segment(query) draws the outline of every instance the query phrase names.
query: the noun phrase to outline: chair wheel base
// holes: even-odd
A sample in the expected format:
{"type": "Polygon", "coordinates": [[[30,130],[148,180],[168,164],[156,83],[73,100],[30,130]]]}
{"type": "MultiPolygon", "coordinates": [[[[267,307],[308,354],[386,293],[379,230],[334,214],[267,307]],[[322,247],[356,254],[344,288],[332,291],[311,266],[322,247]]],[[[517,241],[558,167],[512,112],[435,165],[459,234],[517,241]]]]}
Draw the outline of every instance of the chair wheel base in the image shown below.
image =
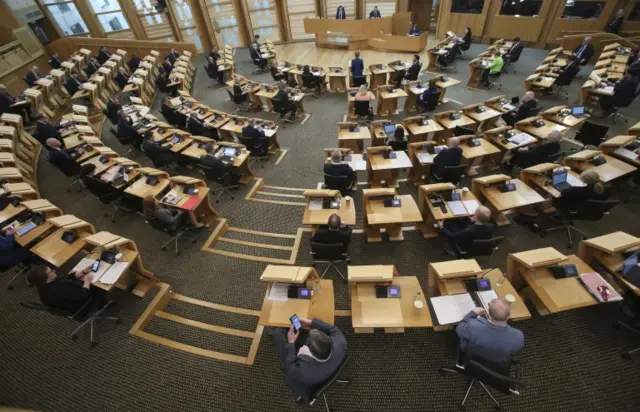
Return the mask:
{"type": "Polygon", "coordinates": [[[193,239],[192,242],[192,243],[196,243],[197,241],[197,239],[193,239]]]}
{"type": "Polygon", "coordinates": [[[459,406],[458,410],[461,411],[466,411],[466,407],[463,405],[459,405],[459,406]]]}
{"type": "Polygon", "coordinates": [[[177,253],[176,251],[176,256],[178,256],[182,253],[179,251],[177,253]]]}
{"type": "Polygon", "coordinates": [[[629,352],[624,351],[622,352],[621,353],[621,357],[626,360],[631,360],[631,356],[629,352]]]}

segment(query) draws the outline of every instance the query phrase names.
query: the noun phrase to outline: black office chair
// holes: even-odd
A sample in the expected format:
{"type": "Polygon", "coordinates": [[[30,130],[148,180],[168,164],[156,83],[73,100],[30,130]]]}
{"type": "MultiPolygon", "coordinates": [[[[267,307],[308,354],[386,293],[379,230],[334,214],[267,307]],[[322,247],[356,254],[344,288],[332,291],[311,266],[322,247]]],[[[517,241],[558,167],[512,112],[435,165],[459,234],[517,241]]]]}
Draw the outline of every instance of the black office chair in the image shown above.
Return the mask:
{"type": "Polygon", "coordinates": [[[86,189],[105,205],[111,206],[108,210],[104,212],[104,217],[108,217],[110,213],[112,223],[115,223],[115,215],[120,209],[125,210],[124,204],[121,202],[122,192],[121,192],[110,184],[104,182],[99,179],[92,176],[85,176],[82,180],[86,189]]]}
{"type": "Polygon", "coordinates": [[[557,230],[565,230],[568,238],[568,248],[573,248],[572,230],[578,233],[584,239],[588,238],[586,234],[578,229],[574,225],[574,221],[580,220],[593,221],[598,221],[608,214],[611,209],[622,202],[619,200],[588,200],[581,205],[580,210],[561,210],[559,216],[545,216],[559,225],[551,227],[543,227],[539,230],[542,238],[549,232],[557,230]]]}
{"type": "Polygon", "coordinates": [[[172,228],[171,225],[154,218],[147,218],[147,223],[154,229],[168,234],[172,237],[169,240],[161,245],[161,250],[165,251],[167,245],[173,242],[174,246],[175,253],[178,257],[181,253],[178,246],[178,242],[181,240],[189,240],[193,243],[197,243],[197,239],[193,238],[186,238],[185,236],[190,230],[190,228],[185,226],[181,225],[176,229],[172,228]]]}
{"type": "Polygon", "coordinates": [[[214,201],[218,203],[221,196],[225,193],[229,194],[232,201],[236,197],[231,193],[230,189],[239,189],[239,177],[234,171],[232,166],[227,166],[221,161],[217,162],[215,167],[210,167],[200,164],[199,168],[203,170],[207,179],[212,182],[219,184],[221,188],[212,190],[213,195],[214,193],[219,192],[214,201]]]}
{"type": "Polygon", "coordinates": [[[48,159],[50,164],[54,166],[57,169],[61,171],[64,175],[73,179],[72,183],[67,187],[66,192],[70,192],[72,187],[75,185],[80,193],[84,188],[80,179],[79,170],[75,173],[68,169],[51,161],[50,156],[48,159]]]}
{"type": "Polygon", "coordinates": [[[233,92],[233,91],[229,89],[225,89],[231,101],[236,104],[238,108],[231,113],[235,113],[239,111],[244,111],[242,112],[248,111],[248,109],[246,105],[246,103],[248,99],[247,94],[243,94],[236,96],[233,92]]]}
{"type": "Polygon", "coordinates": [[[347,176],[331,175],[324,173],[324,183],[323,187],[328,189],[335,190],[339,190],[342,195],[344,196],[348,195],[351,190],[353,183],[351,176],[347,176]]]}
{"type": "Polygon", "coordinates": [[[427,96],[427,100],[424,104],[420,104],[416,103],[416,106],[420,114],[434,111],[440,103],[440,93],[432,93],[427,96]]]}
{"type": "MultiPolygon", "coordinates": [[[[329,406],[325,392],[335,383],[349,384],[351,380],[347,379],[338,379],[342,373],[349,360],[349,355],[347,355],[344,360],[335,372],[331,376],[328,380],[317,388],[312,394],[309,401],[308,405],[313,406],[317,399],[322,396],[325,406],[326,411],[330,412],[331,410],[329,406]]],[[[304,400],[300,397],[295,401],[299,404],[303,404],[304,400]]]]}
{"type": "MultiPolygon", "coordinates": [[[[637,336],[640,336],[640,300],[632,293],[625,293],[624,299],[624,303],[621,308],[621,312],[624,316],[623,320],[619,320],[613,325],[617,330],[624,329],[632,333],[637,336]]],[[[640,351],[640,346],[634,348],[630,347],[626,347],[621,350],[621,355],[624,359],[629,360],[631,359],[631,355],[640,351]]]]}
{"type": "Polygon", "coordinates": [[[620,119],[624,120],[625,123],[628,123],[629,119],[628,117],[620,113],[620,109],[624,108],[628,108],[633,102],[634,98],[627,101],[617,104],[614,105],[614,110],[612,114],[611,114],[614,125],[616,122],[616,120],[620,119]]]}
{"type": "Polygon", "coordinates": [[[493,402],[497,410],[502,410],[498,402],[488,389],[486,385],[498,390],[507,395],[520,395],[520,390],[526,387],[521,380],[521,365],[517,362],[513,361],[499,368],[482,363],[475,359],[471,359],[462,366],[456,362],[456,367],[441,367],[438,372],[444,376],[445,372],[457,373],[469,376],[471,380],[464,397],[459,407],[460,410],[464,410],[466,401],[472,389],[478,382],[493,402]],[[515,370],[513,376],[511,374],[511,369],[515,370]]]}
{"type": "Polygon", "coordinates": [[[136,136],[127,136],[119,135],[114,128],[110,128],[110,132],[113,136],[117,138],[120,143],[124,146],[128,148],[126,152],[121,155],[126,158],[129,154],[132,154],[134,158],[138,155],[141,149],[141,141],[142,137],[140,135],[136,136]]]}
{"type": "Polygon", "coordinates": [[[331,267],[340,275],[346,285],[347,279],[336,266],[337,263],[344,263],[348,265],[350,262],[347,249],[343,243],[330,244],[326,244],[314,242],[311,242],[311,254],[313,258],[312,266],[316,267],[317,263],[328,264],[320,276],[322,279],[331,267]]]}
{"type": "Polygon", "coordinates": [[[437,183],[448,182],[456,185],[463,179],[466,168],[466,165],[460,165],[458,166],[445,166],[443,172],[441,176],[439,176],[434,172],[434,168],[432,168],[432,175],[437,183]]]}
{"type": "Polygon", "coordinates": [[[608,127],[593,123],[589,121],[585,121],[582,126],[575,135],[574,140],[575,140],[583,144],[583,150],[587,146],[592,146],[598,148],[601,143],[606,139],[606,135],[609,129],[608,127]]]}
{"type": "Polygon", "coordinates": [[[459,126],[455,126],[454,130],[453,131],[453,135],[456,136],[475,135],[475,131],[471,129],[465,128],[459,126]]]}
{"type": "Polygon", "coordinates": [[[179,125],[179,120],[177,116],[177,111],[173,108],[172,108],[165,103],[162,103],[160,112],[164,117],[167,122],[173,126],[175,126],[179,125]]]}
{"type": "Polygon", "coordinates": [[[460,55],[467,54],[465,53],[469,50],[472,43],[472,38],[467,38],[469,39],[465,39],[463,43],[461,44],[459,49],[460,55]]]}
{"type": "Polygon", "coordinates": [[[453,245],[452,253],[446,252],[458,258],[468,259],[483,256],[491,256],[494,251],[498,249],[500,243],[504,240],[503,235],[489,239],[473,239],[468,250],[463,250],[456,244],[453,245]]]}
{"type": "Polygon", "coordinates": [[[260,51],[256,52],[251,46],[249,49],[252,61],[257,68],[252,71],[252,74],[256,74],[263,73],[267,71],[266,67],[268,62],[261,56],[260,51]]]}
{"type": "Polygon", "coordinates": [[[373,113],[370,106],[370,101],[360,101],[356,100],[354,103],[354,111],[358,119],[359,123],[361,127],[367,127],[373,119],[373,113]]]}
{"type": "Polygon", "coordinates": [[[289,111],[289,109],[281,101],[274,99],[272,100],[273,110],[274,112],[279,114],[280,116],[279,120],[275,123],[278,124],[283,124],[283,128],[286,126],[282,123],[287,123],[292,124],[295,122],[292,120],[287,118],[286,115],[289,111]]]}
{"type": "Polygon", "coordinates": [[[362,85],[366,84],[366,76],[354,76],[356,75],[352,76],[352,87],[357,88],[355,87],[359,87],[362,85]]]}
{"type": "Polygon", "coordinates": [[[459,52],[460,48],[460,44],[456,44],[450,48],[446,54],[439,56],[436,60],[436,67],[441,71],[445,71],[449,70],[456,73],[456,68],[450,65],[454,62],[459,52]]]}
{"type": "Polygon", "coordinates": [[[565,75],[560,75],[555,79],[554,83],[554,87],[557,97],[568,101],[568,94],[566,89],[568,88],[574,79],[570,77],[565,75]]]}
{"type": "Polygon", "coordinates": [[[18,278],[23,277],[25,281],[27,286],[31,286],[29,282],[26,277],[26,273],[31,269],[31,265],[26,262],[21,262],[17,264],[12,266],[6,266],[0,267],[0,272],[4,273],[13,270],[15,274],[7,284],[6,286],[8,290],[13,290],[13,284],[18,278]]]}
{"type": "Polygon", "coordinates": [[[530,115],[529,117],[533,117],[538,116],[541,111],[543,110],[544,106],[539,106],[531,110],[530,115]]]}
{"type": "Polygon", "coordinates": [[[250,158],[251,160],[250,165],[252,165],[257,161],[261,162],[261,168],[264,168],[264,162],[268,162],[270,160],[269,155],[269,147],[270,143],[269,138],[262,138],[258,143],[252,138],[241,136],[239,138],[240,143],[244,145],[250,153],[250,158]]]}
{"type": "Polygon", "coordinates": [[[502,88],[502,85],[498,80],[502,73],[502,69],[501,71],[494,73],[490,73],[489,76],[489,83],[487,86],[488,90],[495,87],[499,90],[503,89],[502,88]]]}
{"type": "Polygon", "coordinates": [[[302,87],[305,92],[305,97],[310,97],[319,98],[318,93],[321,91],[320,78],[312,74],[302,74],[302,87]],[[309,92],[314,89],[317,92],[309,92]]]}
{"type": "Polygon", "coordinates": [[[393,150],[394,151],[404,151],[406,152],[408,148],[408,144],[407,140],[402,139],[404,140],[393,140],[389,141],[389,145],[393,150]]]}

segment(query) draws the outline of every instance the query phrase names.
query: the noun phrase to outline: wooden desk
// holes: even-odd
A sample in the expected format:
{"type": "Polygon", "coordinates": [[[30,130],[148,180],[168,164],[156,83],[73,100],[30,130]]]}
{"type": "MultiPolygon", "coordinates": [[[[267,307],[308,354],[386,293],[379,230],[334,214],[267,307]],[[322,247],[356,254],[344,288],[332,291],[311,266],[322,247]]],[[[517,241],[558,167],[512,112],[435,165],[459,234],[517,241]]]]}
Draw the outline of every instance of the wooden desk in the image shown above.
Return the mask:
{"type": "MultiPolygon", "coordinates": [[[[556,199],[561,197],[561,192],[556,189],[551,183],[551,175],[553,171],[563,167],[573,179],[581,182],[579,175],[567,167],[552,163],[543,163],[538,165],[521,170],[520,179],[525,183],[534,188],[537,188],[539,193],[547,196],[545,197],[556,199]]],[[[550,208],[553,205],[549,205],[550,208]]]]}
{"type": "Polygon", "coordinates": [[[335,213],[339,216],[344,224],[349,225],[356,225],[356,214],[355,201],[350,197],[340,197],[338,190],[308,190],[303,193],[306,199],[306,206],[301,224],[314,226],[314,230],[319,225],[327,225],[329,217],[335,213]],[[319,210],[310,210],[310,202],[315,199],[323,199],[328,198],[340,201],[340,209],[323,208],[319,210]]]}
{"type": "Polygon", "coordinates": [[[590,150],[585,150],[573,154],[565,158],[564,163],[581,172],[586,170],[595,169],[599,175],[601,180],[606,183],[628,174],[635,172],[637,168],[620,160],[605,154],[600,154],[606,159],[606,163],[596,166],[589,162],[593,157],[598,155],[601,152],[590,150]]]}
{"type": "Polygon", "coordinates": [[[355,153],[363,153],[364,149],[364,141],[372,139],[370,131],[367,127],[359,127],[357,123],[341,122],[338,125],[338,142],[340,148],[349,148],[355,153]]]}
{"type": "Polygon", "coordinates": [[[375,282],[382,283],[387,283],[392,281],[395,276],[399,276],[396,267],[393,265],[349,265],[348,268],[347,278],[349,283],[375,282]]]}
{"type": "Polygon", "coordinates": [[[542,116],[534,117],[522,120],[516,123],[515,128],[535,137],[539,139],[546,139],[552,131],[556,130],[563,134],[566,132],[567,128],[565,126],[551,122],[550,120],[543,120],[545,124],[541,127],[535,127],[532,123],[537,120],[542,120],[542,116]]]}
{"type": "Polygon", "coordinates": [[[125,190],[125,193],[135,196],[141,199],[151,196],[155,197],[164,191],[169,185],[170,181],[167,175],[163,173],[159,174],[148,174],[141,171],[139,178],[125,190]],[[146,184],[147,177],[154,175],[158,178],[158,183],[153,186],[146,184]]]}
{"type": "Polygon", "coordinates": [[[55,267],[59,267],[63,265],[72,257],[84,247],[85,243],[84,239],[91,234],[87,229],[87,227],[72,229],[61,227],[29,250],[55,267]],[[62,233],[70,230],[76,232],[79,236],[73,243],[69,244],[62,240],[62,233]]]}
{"type": "Polygon", "coordinates": [[[248,184],[254,177],[249,162],[249,157],[251,152],[247,150],[245,146],[237,143],[220,141],[218,144],[218,150],[224,150],[225,147],[231,147],[235,148],[238,154],[233,158],[233,167],[237,168],[240,174],[240,183],[244,184],[248,184]]]}
{"type": "Polygon", "coordinates": [[[447,202],[445,202],[446,211],[444,213],[439,207],[435,208],[431,203],[429,199],[429,195],[435,195],[439,196],[439,192],[450,191],[457,191],[461,197],[460,201],[477,201],[477,206],[481,206],[474,194],[469,190],[456,190],[456,186],[450,183],[439,183],[435,184],[430,184],[419,186],[418,201],[420,211],[423,217],[424,224],[421,227],[424,238],[433,238],[438,237],[439,232],[436,227],[437,223],[449,219],[467,217],[474,215],[470,210],[466,210],[466,214],[461,214],[455,215],[451,210],[447,202]]]}
{"type": "Polygon", "coordinates": [[[19,204],[18,206],[13,206],[13,204],[9,203],[4,209],[0,211],[0,224],[3,224],[9,220],[13,218],[26,209],[25,207],[19,204]]]}
{"type": "Polygon", "coordinates": [[[438,296],[439,292],[439,284],[446,281],[459,279],[472,278],[482,274],[483,271],[475,259],[462,259],[458,260],[439,262],[431,262],[428,264],[427,275],[427,298],[431,297],[438,296]]]}
{"type": "Polygon", "coordinates": [[[394,286],[399,286],[401,290],[401,298],[377,298],[375,293],[376,283],[369,282],[355,283],[351,285],[351,307],[352,323],[355,333],[373,333],[375,328],[384,328],[386,333],[404,333],[404,328],[423,327],[431,327],[433,324],[425,297],[417,277],[413,276],[394,276],[390,284],[394,286]],[[414,301],[420,292],[420,299],[423,303],[423,307],[419,310],[414,307],[414,301]]]}
{"type": "Polygon", "coordinates": [[[571,114],[571,109],[566,106],[555,106],[539,114],[545,119],[564,126],[568,128],[574,127],[578,128],[591,116],[585,113],[582,117],[576,117],[571,114]]]}
{"type": "Polygon", "coordinates": [[[437,82],[436,80],[436,87],[440,88],[440,103],[448,103],[449,99],[445,98],[445,95],[447,88],[454,86],[461,83],[461,81],[447,76],[441,76],[437,82]],[[445,80],[442,79],[447,79],[445,80]]]}
{"type": "MultiPolygon", "coordinates": [[[[368,177],[369,183],[372,188],[381,187],[384,181],[387,187],[398,187],[397,178],[398,180],[398,173],[400,169],[410,169],[412,165],[411,161],[404,151],[394,151],[396,158],[392,159],[385,159],[382,152],[386,152],[386,150],[375,152],[370,147],[368,154],[368,177]]],[[[382,146],[375,149],[386,148],[391,149],[387,146],[382,146]]]]}
{"type": "Polygon", "coordinates": [[[540,196],[537,192],[519,179],[508,179],[497,182],[490,182],[484,178],[490,178],[493,176],[486,176],[486,177],[474,179],[472,183],[473,187],[473,191],[477,198],[484,202],[486,200],[487,205],[492,212],[492,217],[498,226],[511,224],[504,213],[514,209],[523,213],[523,209],[534,204],[544,202],[544,198],[540,196]],[[516,190],[510,192],[502,193],[499,188],[499,183],[505,182],[506,180],[516,185],[516,190]]]}
{"type": "Polygon", "coordinates": [[[210,227],[212,223],[216,221],[218,217],[209,200],[209,196],[210,189],[203,180],[182,176],[175,176],[170,178],[172,189],[161,198],[161,203],[166,206],[183,210],[193,212],[199,222],[204,223],[206,227],[210,227]],[[198,199],[196,204],[190,208],[184,208],[185,203],[193,198],[198,199]],[[189,195],[184,192],[187,187],[193,187],[199,191],[194,195],[189,195]],[[177,203],[170,203],[166,201],[169,195],[181,198],[177,203]]]}
{"type": "Polygon", "coordinates": [[[499,165],[501,150],[488,141],[481,138],[476,138],[472,135],[466,136],[458,136],[461,142],[460,147],[462,150],[462,164],[467,166],[466,173],[469,176],[474,176],[478,174],[477,169],[484,163],[489,163],[496,167],[499,165]],[[481,145],[472,147],[468,143],[474,139],[481,145]]]}
{"type": "Polygon", "coordinates": [[[370,77],[370,88],[376,90],[379,86],[383,86],[387,84],[388,73],[394,73],[394,70],[388,67],[381,65],[370,65],[369,70],[371,74],[370,77]]]}
{"type": "Polygon", "coordinates": [[[604,153],[608,154],[634,166],[639,167],[640,165],[640,155],[637,148],[632,150],[627,148],[628,145],[636,143],[638,137],[634,135],[621,135],[619,136],[615,136],[600,144],[599,149],[604,153]]]}
{"type": "Polygon", "coordinates": [[[443,148],[447,146],[439,146],[433,141],[426,141],[410,143],[408,145],[408,155],[412,163],[412,167],[409,172],[408,177],[408,182],[418,185],[425,183],[428,179],[431,173],[431,167],[436,154],[429,154],[429,147],[434,147],[434,152],[437,147],[443,148]]]}
{"type": "Polygon", "coordinates": [[[398,99],[402,97],[408,97],[407,93],[403,90],[399,88],[391,92],[387,91],[388,86],[381,86],[377,89],[377,93],[380,101],[377,107],[377,114],[381,116],[390,116],[394,115],[398,113],[398,99]]]}
{"type": "Polygon", "coordinates": [[[441,133],[441,138],[445,139],[453,135],[453,131],[456,126],[473,130],[476,130],[477,124],[475,121],[464,114],[460,113],[460,118],[455,120],[448,117],[455,111],[447,111],[434,115],[434,120],[441,124],[448,133],[441,133]]]}
{"type": "Polygon", "coordinates": [[[416,116],[414,117],[405,118],[403,122],[405,129],[409,131],[408,142],[411,143],[422,141],[428,141],[436,139],[441,140],[436,138],[445,130],[439,123],[432,119],[427,119],[425,124],[423,124],[423,116],[416,116]]]}
{"type": "Polygon", "coordinates": [[[390,241],[400,241],[404,240],[402,232],[402,223],[417,223],[423,220],[417,205],[411,195],[396,195],[395,189],[364,189],[363,194],[364,212],[365,210],[364,228],[367,239],[367,242],[382,242],[381,228],[386,228],[390,241]],[[384,198],[394,198],[400,199],[401,203],[401,207],[384,207],[384,198]]]}
{"type": "Polygon", "coordinates": [[[347,84],[346,82],[347,74],[342,67],[329,67],[329,71],[327,74],[329,81],[329,91],[334,92],[343,92],[347,90],[347,84]]]}
{"type": "Polygon", "coordinates": [[[462,108],[463,113],[468,117],[478,123],[477,130],[482,130],[486,129],[488,125],[492,127],[492,123],[499,118],[503,114],[499,111],[489,107],[485,107],[481,104],[474,104],[462,108]],[[483,110],[485,111],[478,111],[483,110]]]}
{"type": "Polygon", "coordinates": [[[483,72],[488,69],[489,71],[490,59],[476,58],[469,62],[468,66],[469,72],[469,78],[466,85],[467,88],[476,89],[484,89],[482,82],[483,72]]]}

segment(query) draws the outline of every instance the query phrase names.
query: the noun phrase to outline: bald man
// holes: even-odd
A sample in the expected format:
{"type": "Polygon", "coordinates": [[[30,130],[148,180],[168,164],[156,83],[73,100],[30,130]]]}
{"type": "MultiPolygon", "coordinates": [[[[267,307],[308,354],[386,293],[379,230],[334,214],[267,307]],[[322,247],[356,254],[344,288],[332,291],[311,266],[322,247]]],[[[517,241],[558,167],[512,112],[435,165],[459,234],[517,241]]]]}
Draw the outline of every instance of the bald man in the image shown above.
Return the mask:
{"type": "Polygon", "coordinates": [[[573,50],[573,54],[578,58],[579,64],[583,66],[587,64],[591,58],[595,53],[594,47],[591,43],[592,41],[592,37],[588,36],[584,38],[583,43],[573,50]]]}
{"type": "Polygon", "coordinates": [[[327,226],[322,226],[317,229],[311,241],[315,243],[332,244],[342,243],[346,251],[346,249],[350,242],[350,232],[349,230],[338,215],[334,213],[329,217],[327,226]]]}
{"type": "Polygon", "coordinates": [[[518,149],[514,154],[510,162],[511,168],[516,166],[522,169],[540,164],[546,162],[550,156],[557,154],[561,151],[560,142],[562,139],[562,135],[558,130],[553,130],[546,138],[533,145],[518,149]]]}
{"type": "Polygon", "coordinates": [[[510,314],[510,304],[504,300],[497,298],[488,303],[488,311],[482,308],[475,308],[467,314],[456,328],[456,332],[460,339],[460,349],[467,358],[485,360],[497,366],[506,366],[512,354],[521,350],[524,344],[524,335],[520,330],[513,328],[507,324],[510,314]]]}
{"type": "Polygon", "coordinates": [[[484,206],[479,206],[471,218],[447,219],[440,223],[440,233],[447,237],[454,251],[459,250],[466,253],[469,249],[473,240],[478,239],[492,239],[496,226],[490,222],[491,216],[490,210],[484,206]]]}
{"type": "Polygon", "coordinates": [[[535,93],[532,91],[527,91],[523,96],[518,107],[515,112],[513,111],[506,113],[502,116],[503,120],[510,126],[514,126],[515,123],[521,120],[532,116],[532,112],[537,106],[537,102],[535,98],[535,93]]]}
{"type": "Polygon", "coordinates": [[[448,138],[447,144],[447,148],[441,150],[435,157],[433,161],[432,173],[441,178],[446,167],[455,166],[460,166],[462,155],[462,148],[459,147],[461,141],[456,137],[448,138]]]}
{"type": "Polygon", "coordinates": [[[35,85],[37,80],[43,77],[42,73],[39,70],[38,66],[34,65],[28,73],[26,74],[25,79],[26,83],[31,87],[35,85]]]}

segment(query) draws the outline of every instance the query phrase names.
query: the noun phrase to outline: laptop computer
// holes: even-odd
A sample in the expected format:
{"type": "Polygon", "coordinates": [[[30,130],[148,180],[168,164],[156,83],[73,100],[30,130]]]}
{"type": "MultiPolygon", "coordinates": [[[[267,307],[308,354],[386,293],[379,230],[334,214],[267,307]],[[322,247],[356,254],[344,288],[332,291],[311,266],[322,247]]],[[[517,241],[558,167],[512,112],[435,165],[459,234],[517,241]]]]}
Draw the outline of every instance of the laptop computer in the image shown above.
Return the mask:
{"type": "Polygon", "coordinates": [[[568,172],[565,170],[561,171],[555,172],[552,175],[552,186],[556,189],[561,192],[567,189],[573,187],[567,182],[568,172]]]}
{"type": "Polygon", "coordinates": [[[386,125],[384,126],[384,130],[387,135],[392,135],[395,133],[396,127],[396,126],[392,124],[390,125],[386,125]]]}
{"type": "Polygon", "coordinates": [[[584,117],[585,112],[584,108],[585,110],[584,106],[576,106],[572,108],[572,115],[577,118],[581,118],[584,117]]]}

